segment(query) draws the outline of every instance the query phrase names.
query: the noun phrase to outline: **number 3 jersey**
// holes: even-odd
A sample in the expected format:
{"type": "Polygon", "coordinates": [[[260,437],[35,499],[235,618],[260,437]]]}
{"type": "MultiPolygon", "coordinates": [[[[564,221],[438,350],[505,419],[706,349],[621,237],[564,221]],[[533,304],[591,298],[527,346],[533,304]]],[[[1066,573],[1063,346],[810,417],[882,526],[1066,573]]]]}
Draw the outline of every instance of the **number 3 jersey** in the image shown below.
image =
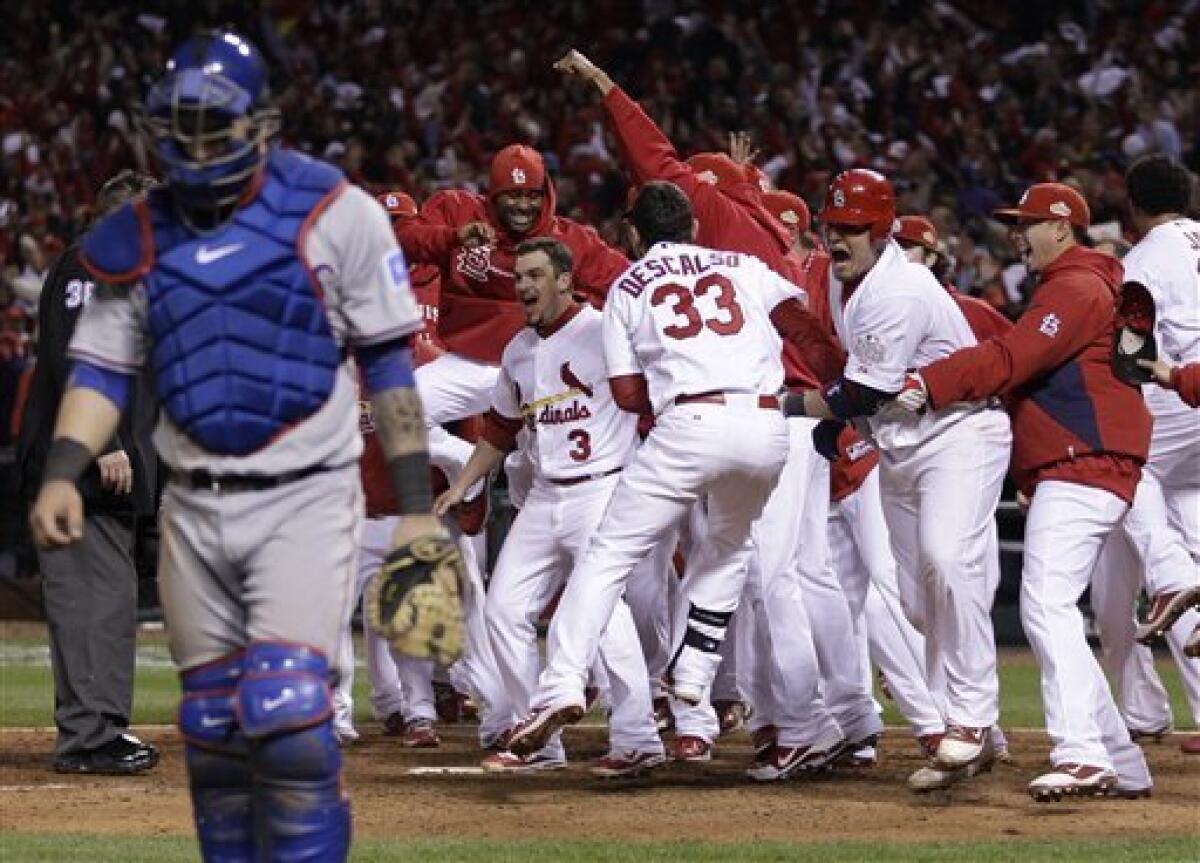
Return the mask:
{"type": "Polygon", "coordinates": [[[528,327],[517,333],[502,352],[500,373],[493,394],[493,410],[503,418],[521,421],[529,433],[527,445],[536,478],[553,481],[602,474],[625,466],[638,446],[637,416],[620,409],[612,399],[602,347],[602,314],[589,306],[578,306],[559,320],[545,336],[528,327]]]}
{"type": "Polygon", "coordinates": [[[752,256],[685,244],[657,243],[617,279],[609,293],[604,314],[604,344],[609,376],[614,377],[642,373],[646,377],[650,399],[656,414],[668,407],[677,396],[717,391],[774,394],[783,386],[784,374],[780,359],[782,341],[769,315],[774,307],[789,299],[804,299],[804,293],[752,256]]]}

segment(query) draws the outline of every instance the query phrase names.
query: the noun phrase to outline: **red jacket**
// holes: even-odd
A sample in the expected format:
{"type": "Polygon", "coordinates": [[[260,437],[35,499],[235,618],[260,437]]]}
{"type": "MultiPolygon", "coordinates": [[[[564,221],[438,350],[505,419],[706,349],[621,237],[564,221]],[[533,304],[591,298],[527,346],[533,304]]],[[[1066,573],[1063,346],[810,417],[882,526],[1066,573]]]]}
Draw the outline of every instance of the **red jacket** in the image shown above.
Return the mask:
{"type": "Polygon", "coordinates": [[[958,292],[952,288],[946,287],[962,312],[978,342],[983,342],[991,338],[1003,335],[1012,329],[1013,324],[989,303],[978,298],[958,292]]]}
{"type": "Polygon", "coordinates": [[[933,408],[962,400],[979,400],[999,395],[1006,395],[1013,423],[1012,475],[1019,488],[1028,495],[1040,480],[1059,479],[1104,488],[1130,501],[1148,452],[1152,420],[1139,390],[1120,381],[1111,370],[1110,354],[1115,322],[1115,300],[1124,270],[1115,258],[1080,247],[1071,247],[1045,269],[1032,303],[1008,333],[955,353],[921,370],[933,408]]]}
{"type": "Polygon", "coordinates": [[[500,224],[490,198],[462,191],[439,192],[425,202],[418,217],[397,222],[396,232],[410,263],[436,265],[441,272],[438,332],[447,349],[462,356],[496,364],[506,344],[525,324],[523,309],[516,300],[514,274],[515,248],[523,239],[541,236],[556,237],[570,248],[574,259],[574,281],[579,292],[596,305],[601,305],[612,281],[629,265],[625,256],[605,243],[594,229],[555,215],[556,198],[553,184],[547,177],[543,209],[538,221],[525,235],[511,235],[500,224]],[[498,239],[496,247],[464,248],[457,241],[457,231],[465,224],[482,220],[494,226],[498,239]]]}
{"type": "Polygon", "coordinates": [[[1192,408],[1200,407],[1200,362],[1184,366],[1178,366],[1173,369],[1170,380],[1170,388],[1176,391],[1182,400],[1192,408]]]}
{"type": "MultiPolygon", "coordinates": [[[[640,106],[619,87],[614,87],[604,99],[604,108],[626,166],[638,185],[653,180],[667,180],[679,186],[692,203],[699,226],[696,243],[705,247],[754,255],[781,276],[799,286],[804,284],[799,262],[791,252],[791,235],[763,206],[759,187],[747,179],[745,183],[718,186],[701,180],[690,166],[680,159],[672,144],[640,106]]],[[[783,358],[788,386],[810,388],[819,382],[812,369],[820,360],[801,357],[801,351],[790,342],[785,342],[783,358]]]]}

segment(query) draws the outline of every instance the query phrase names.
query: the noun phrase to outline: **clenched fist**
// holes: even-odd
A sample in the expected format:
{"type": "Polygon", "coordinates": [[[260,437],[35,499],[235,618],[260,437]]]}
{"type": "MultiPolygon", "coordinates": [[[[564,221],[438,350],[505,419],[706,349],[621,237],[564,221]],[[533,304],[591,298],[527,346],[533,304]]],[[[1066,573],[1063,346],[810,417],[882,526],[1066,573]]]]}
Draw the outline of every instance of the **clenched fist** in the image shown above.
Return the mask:
{"type": "Polygon", "coordinates": [[[30,515],[30,528],[35,542],[42,548],[53,548],[66,545],[83,538],[84,514],[82,498],[74,484],[65,480],[55,480],[43,484],[30,515]]]}

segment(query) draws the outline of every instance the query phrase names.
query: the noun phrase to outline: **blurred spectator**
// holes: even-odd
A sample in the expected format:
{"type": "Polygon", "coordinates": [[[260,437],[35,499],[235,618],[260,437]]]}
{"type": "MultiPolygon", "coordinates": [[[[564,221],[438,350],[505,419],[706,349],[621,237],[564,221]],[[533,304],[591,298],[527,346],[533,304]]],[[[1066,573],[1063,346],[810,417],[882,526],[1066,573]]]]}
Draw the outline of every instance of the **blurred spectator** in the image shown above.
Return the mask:
{"type": "Polygon", "coordinates": [[[1097,221],[1124,220],[1122,168],[1135,156],[1159,150],[1199,168],[1200,3],[1121,2],[1073,4],[846,0],[814,4],[609,0],[546,4],[534,13],[516,0],[347,0],[271,0],[265,3],[0,2],[7,18],[0,40],[0,279],[33,303],[47,263],[88,217],[94,188],[121,168],[149,169],[135,131],[135,104],[144,82],[180,34],[202,26],[233,25],[267,48],[276,71],[275,96],[284,108],[286,143],[339,163],[356,183],[408,190],[420,200],[447,186],[482,191],[491,155],[515,141],[538,148],[559,185],[561,213],[593,222],[606,237],[614,237],[625,184],[590,98],[559,81],[549,66],[568,46],[580,47],[641,102],[683,155],[721,148],[730,131],[747,129],[760,149],[760,163],[774,184],[819,205],[831,173],[849,166],[873,166],[894,178],[902,212],[934,213],[941,206],[953,217],[938,229],[970,247],[954,279],[961,291],[1013,298],[997,275],[1011,263],[1012,252],[989,212],[1037,180],[1077,180],[1097,221]]]}

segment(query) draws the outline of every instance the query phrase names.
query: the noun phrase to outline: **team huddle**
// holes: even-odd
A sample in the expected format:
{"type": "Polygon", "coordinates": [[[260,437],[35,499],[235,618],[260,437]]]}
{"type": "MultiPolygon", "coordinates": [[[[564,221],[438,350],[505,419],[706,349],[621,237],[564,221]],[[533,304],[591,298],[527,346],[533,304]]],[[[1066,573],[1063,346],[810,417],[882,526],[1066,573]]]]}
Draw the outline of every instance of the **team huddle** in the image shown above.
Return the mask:
{"type": "Polygon", "coordinates": [[[636,777],[668,762],[708,761],[721,734],[747,727],[755,746],[746,781],[768,783],[875,762],[883,727],[872,690],[876,666],[928,762],[907,779],[915,793],[964,783],[1006,757],[991,610],[1001,571],[995,514],[1006,474],[1027,506],[1020,615],[1040,668],[1052,763],[1027,788],[1037,801],[1091,795],[1150,796],[1153,780],[1128,718],[1152,713],[1156,678],[1143,642],[1165,635],[1200,707],[1200,436],[1200,225],[1190,219],[1191,176],[1163,156],[1135,162],[1126,178],[1140,242],[1123,262],[1088,246],[1089,206],[1069,185],[1037,183],[1012,208],[996,211],[1040,286],[1016,323],[938,280],[939,236],[927,218],[898,215],[889,178],[852,168],[832,179],[814,233],[804,200],[768,186],[739,138],[730,151],[681,158],[647,114],[584,55],[571,50],[555,68],[594,85],[631,182],[619,250],[590,228],[556,214],[554,183],[539,153],[515,144],[494,155],[487,194],[442,190],[420,205],[399,189],[372,198],[327,165],[275,145],[263,60],[246,40],[226,32],[186,42],[146,100],[146,126],[167,182],[103,219],[83,241],[82,260],[100,284],[70,347],[75,366],[31,526],[42,545],[70,543],[82,525],[75,481],[113,432],[134,375],[151,366],[161,411],[155,446],[171,474],[162,509],[161,599],[184,694],[180,714],[197,830],[205,860],[346,859],[351,831],[338,747],[352,742],[353,610],[363,599],[372,712],[407,747],[438,747],[439,688],[478,709],[482,769],[515,776],[566,767],[563,733],[599,700],[607,710],[610,752],[589,767],[596,777],[636,777]],[[502,469],[517,515],[488,574],[486,519],[490,483],[502,469]],[[1105,668],[1089,648],[1078,601],[1091,585],[1105,668]],[[1152,603],[1139,624],[1134,602],[1144,588],[1152,603]],[[550,620],[543,658],[537,624],[550,620]]]}

